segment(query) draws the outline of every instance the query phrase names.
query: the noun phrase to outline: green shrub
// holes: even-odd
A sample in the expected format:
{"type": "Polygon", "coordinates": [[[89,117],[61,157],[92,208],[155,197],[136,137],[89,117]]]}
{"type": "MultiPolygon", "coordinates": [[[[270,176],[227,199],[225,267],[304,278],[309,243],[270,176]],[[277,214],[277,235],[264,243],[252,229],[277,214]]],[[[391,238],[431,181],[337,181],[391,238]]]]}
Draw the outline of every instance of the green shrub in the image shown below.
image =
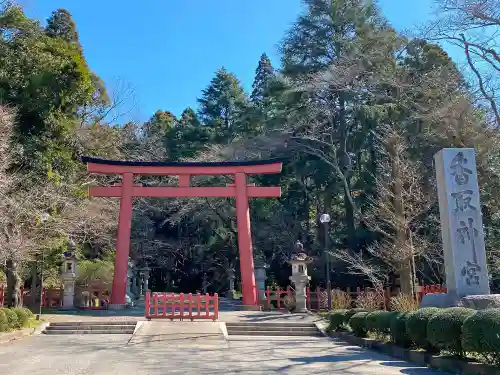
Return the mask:
{"type": "Polygon", "coordinates": [[[477,311],[476,313],[466,318],[462,326],[462,346],[464,351],[477,353],[484,358],[487,362],[491,362],[496,364],[500,364],[500,309],[496,308],[477,311]]]}
{"type": "Polygon", "coordinates": [[[12,310],[14,311],[17,316],[18,322],[18,328],[26,326],[30,318],[30,317],[27,313],[24,308],[13,308],[12,310]]]}
{"type": "Polygon", "coordinates": [[[329,322],[328,331],[332,332],[338,330],[342,328],[344,324],[344,317],[348,310],[342,309],[338,310],[334,310],[330,312],[329,317],[329,322]]]}
{"type": "Polygon", "coordinates": [[[462,355],[463,351],[461,343],[461,335],[463,322],[469,317],[475,313],[475,310],[461,307],[451,307],[453,308],[442,309],[433,315],[429,320],[427,326],[427,339],[431,345],[439,349],[444,349],[458,355],[462,355]]]}
{"type": "Polygon", "coordinates": [[[354,334],[359,337],[366,337],[367,332],[366,323],[366,317],[368,314],[368,312],[358,312],[352,316],[349,321],[349,325],[351,328],[354,334]]]}
{"type": "Polygon", "coordinates": [[[395,312],[390,318],[390,331],[391,341],[395,344],[406,348],[411,346],[411,341],[408,336],[406,328],[406,323],[409,313],[405,312],[395,312]]]}
{"type": "Polygon", "coordinates": [[[8,322],[7,317],[2,308],[0,308],[0,332],[4,332],[8,330],[8,322]]]}
{"type": "Polygon", "coordinates": [[[31,318],[35,317],[34,316],[33,312],[28,308],[23,308],[23,309],[28,317],[31,318]]]}
{"type": "Polygon", "coordinates": [[[349,309],[344,315],[344,324],[347,325],[348,325],[350,320],[352,316],[359,312],[367,312],[367,310],[360,308],[352,308],[354,309],[349,309]]]}
{"type": "Polygon", "coordinates": [[[19,321],[16,313],[11,309],[7,308],[3,308],[2,310],[6,316],[7,317],[8,327],[10,329],[14,329],[19,328],[19,321]]]}
{"type": "Polygon", "coordinates": [[[368,331],[373,332],[380,336],[387,335],[390,331],[390,318],[395,312],[383,311],[373,311],[367,315],[366,320],[366,326],[368,331]]]}
{"type": "Polygon", "coordinates": [[[418,346],[429,350],[432,349],[432,345],[428,342],[427,337],[427,327],[428,321],[441,309],[433,307],[430,307],[417,310],[409,313],[406,322],[406,328],[408,336],[411,340],[414,343],[418,346]]]}

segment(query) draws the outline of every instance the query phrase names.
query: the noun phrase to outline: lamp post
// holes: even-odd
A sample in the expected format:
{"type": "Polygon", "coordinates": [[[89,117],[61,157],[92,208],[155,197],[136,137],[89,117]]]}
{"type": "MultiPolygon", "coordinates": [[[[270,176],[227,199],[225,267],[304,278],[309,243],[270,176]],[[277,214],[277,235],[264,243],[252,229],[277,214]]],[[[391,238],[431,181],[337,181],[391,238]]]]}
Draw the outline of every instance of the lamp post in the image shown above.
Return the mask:
{"type": "Polygon", "coordinates": [[[330,270],[330,264],[328,252],[328,225],[330,221],[330,214],[322,214],[320,217],[320,221],[324,226],[324,251],[326,267],[326,271],[327,301],[328,305],[327,307],[328,311],[330,310],[332,305],[331,297],[331,293],[330,270]]]}
{"type": "MultiPolygon", "coordinates": [[[[42,256],[40,268],[40,296],[39,294],[40,299],[38,313],[36,317],[37,320],[39,320],[42,314],[43,296],[43,288],[44,290],[43,284],[44,282],[43,275],[45,256],[45,249],[43,246],[42,251],[42,256]]],[[[50,217],[50,214],[49,214],[45,212],[41,216],[41,220],[43,226],[50,217]]]]}

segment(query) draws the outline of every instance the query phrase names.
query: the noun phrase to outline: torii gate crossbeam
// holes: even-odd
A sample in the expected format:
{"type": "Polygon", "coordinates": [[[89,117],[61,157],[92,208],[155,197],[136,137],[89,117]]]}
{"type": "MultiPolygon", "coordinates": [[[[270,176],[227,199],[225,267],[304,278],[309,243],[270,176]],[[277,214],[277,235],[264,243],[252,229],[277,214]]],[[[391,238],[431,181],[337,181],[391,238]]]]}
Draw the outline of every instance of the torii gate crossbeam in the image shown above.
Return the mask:
{"type": "Polygon", "coordinates": [[[248,198],[280,197],[281,193],[280,187],[258,187],[246,183],[246,175],[253,174],[273,174],[281,172],[282,161],[275,160],[235,162],[204,163],[120,161],[83,157],[82,161],[87,164],[88,173],[103,174],[117,174],[122,176],[122,184],[105,187],[97,186],[89,187],[89,196],[100,197],[120,197],[120,209],[116,247],[115,270],[112,287],[111,307],[120,307],[125,305],[128,261],[130,249],[130,241],[133,197],[219,197],[223,198],[236,197],[236,205],[238,240],[243,298],[244,305],[257,305],[257,295],[255,285],[253,252],[252,247],[248,198]],[[179,176],[179,187],[144,187],[140,185],[134,184],[134,175],[152,175],[156,176],[175,175],[179,176]],[[190,187],[190,177],[197,175],[234,175],[234,184],[230,184],[225,187],[190,187]]]}

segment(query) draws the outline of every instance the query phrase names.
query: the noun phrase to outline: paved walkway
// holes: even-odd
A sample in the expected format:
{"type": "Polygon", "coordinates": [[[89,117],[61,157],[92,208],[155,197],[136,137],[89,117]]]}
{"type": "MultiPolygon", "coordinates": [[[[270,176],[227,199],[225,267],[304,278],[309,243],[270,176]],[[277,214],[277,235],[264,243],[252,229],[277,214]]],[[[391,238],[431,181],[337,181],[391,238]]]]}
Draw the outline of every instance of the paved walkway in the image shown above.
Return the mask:
{"type": "Polygon", "coordinates": [[[382,374],[387,375],[400,374],[421,375],[439,373],[376,353],[326,338],[300,338],[240,337],[226,341],[218,330],[218,323],[187,323],[180,328],[179,323],[154,322],[142,325],[134,337],[127,335],[81,335],[62,336],[44,335],[28,338],[0,346],[0,375],[111,375],[202,374],[206,375],[261,374],[319,375],[336,374],[382,374]]]}
{"type": "MultiPolygon", "coordinates": [[[[284,338],[276,337],[250,337],[238,336],[225,339],[218,322],[188,322],[153,321],[143,323],[134,335],[43,335],[27,338],[0,346],[0,375],[111,375],[202,374],[206,375],[261,374],[319,375],[336,374],[377,374],[392,375],[399,374],[420,375],[440,373],[376,353],[327,338],[307,337],[284,338]]],[[[228,303],[220,314],[220,322],[314,322],[322,319],[309,314],[284,314],[276,312],[253,312],[235,311],[228,303]]],[[[57,314],[43,316],[48,321],[143,320],[142,306],[118,312],[103,311],[74,314],[57,314]]]]}

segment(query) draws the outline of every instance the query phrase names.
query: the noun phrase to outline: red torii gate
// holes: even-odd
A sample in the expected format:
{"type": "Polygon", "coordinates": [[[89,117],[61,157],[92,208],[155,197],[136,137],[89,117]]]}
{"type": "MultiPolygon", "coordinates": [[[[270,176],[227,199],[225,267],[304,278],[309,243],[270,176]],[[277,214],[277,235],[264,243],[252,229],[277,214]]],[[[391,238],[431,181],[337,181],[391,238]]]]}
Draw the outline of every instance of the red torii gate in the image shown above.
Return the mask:
{"type": "Polygon", "coordinates": [[[117,174],[122,176],[122,184],[107,187],[95,186],[89,188],[89,196],[98,197],[120,197],[120,208],[116,248],[115,269],[112,287],[111,303],[112,307],[118,307],[125,304],[128,262],[130,247],[131,221],[132,215],[132,202],[134,197],[236,197],[237,226],[243,301],[244,305],[257,305],[257,299],[254,274],[254,263],[251,236],[248,198],[257,197],[281,197],[281,187],[257,187],[252,184],[247,184],[246,175],[267,174],[281,173],[282,161],[275,160],[231,162],[148,162],[107,160],[83,156],[82,161],[87,164],[87,169],[89,173],[110,175],[117,174]],[[190,187],[190,177],[197,175],[234,175],[234,184],[229,184],[225,187],[190,187]],[[156,176],[177,175],[179,180],[179,187],[160,186],[154,187],[144,187],[140,185],[134,184],[134,175],[149,175],[156,176]]]}

